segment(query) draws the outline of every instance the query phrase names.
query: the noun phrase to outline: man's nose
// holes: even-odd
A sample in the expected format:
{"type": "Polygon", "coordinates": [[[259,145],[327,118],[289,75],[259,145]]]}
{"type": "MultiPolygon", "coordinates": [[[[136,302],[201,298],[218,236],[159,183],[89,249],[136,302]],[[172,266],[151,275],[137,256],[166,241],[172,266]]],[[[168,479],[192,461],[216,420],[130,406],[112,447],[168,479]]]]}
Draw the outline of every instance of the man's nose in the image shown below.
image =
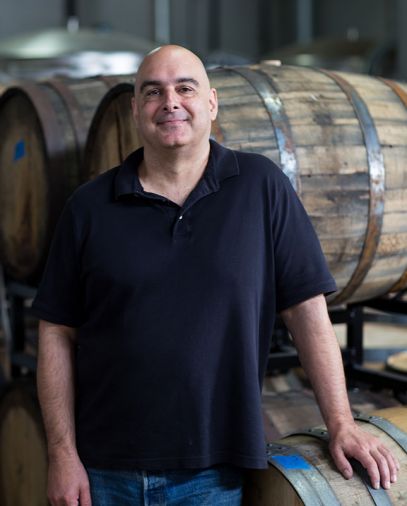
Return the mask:
{"type": "Polygon", "coordinates": [[[179,108],[178,96],[174,90],[167,90],[164,95],[164,102],[163,106],[164,110],[170,112],[179,108]]]}

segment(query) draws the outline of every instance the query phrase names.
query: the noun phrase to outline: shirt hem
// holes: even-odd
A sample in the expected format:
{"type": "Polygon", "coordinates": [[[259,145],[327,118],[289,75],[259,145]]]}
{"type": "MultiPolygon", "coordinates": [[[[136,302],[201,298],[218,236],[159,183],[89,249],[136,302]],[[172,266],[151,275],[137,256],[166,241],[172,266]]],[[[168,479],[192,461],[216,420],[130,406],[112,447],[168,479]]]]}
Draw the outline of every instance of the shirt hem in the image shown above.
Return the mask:
{"type": "Polygon", "coordinates": [[[240,455],[231,455],[219,454],[219,456],[193,457],[182,458],[166,457],[160,457],[133,459],[87,458],[86,456],[81,455],[81,460],[86,467],[115,470],[140,470],[189,469],[201,469],[210,467],[221,464],[226,464],[249,469],[264,469],[268,468],[266,456],[263,458],[240,455]]]}
{"type": "Polygon", "coordinates": [[[325,281],[311,287],[299,290],[288,297],[279,304],[278,303],[277,312],[280,312],[290,307],[305,301],[311,298],[322,294],[326,296],[336,291],[337,289],[335,282],[327,282],[325,281]]]}

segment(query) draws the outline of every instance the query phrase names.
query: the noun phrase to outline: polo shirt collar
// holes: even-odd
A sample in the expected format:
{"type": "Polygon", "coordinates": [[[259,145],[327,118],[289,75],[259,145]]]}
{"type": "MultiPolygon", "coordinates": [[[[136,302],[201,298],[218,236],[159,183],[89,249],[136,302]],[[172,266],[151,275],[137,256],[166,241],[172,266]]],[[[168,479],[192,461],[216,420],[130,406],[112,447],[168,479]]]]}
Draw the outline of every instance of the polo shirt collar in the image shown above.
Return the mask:
{"type": "MultiPolygon", "coordinates": [[[[210,191],[217,191],[222,181],[230,177],[239,175],[239,167],[237,158],[235,152],[219,144],[210,138],[210,153],[208,163],[201,181],[203,181],[210,191]]],[[[132,194],[143,194],[143,189],[138,177],[137,169],[143,159],[143,155],[144,151],[142,147],[129,155],[120,166],[116,175],[114,185],[114,193],[116,200],[122,196],[132,194]]]]}

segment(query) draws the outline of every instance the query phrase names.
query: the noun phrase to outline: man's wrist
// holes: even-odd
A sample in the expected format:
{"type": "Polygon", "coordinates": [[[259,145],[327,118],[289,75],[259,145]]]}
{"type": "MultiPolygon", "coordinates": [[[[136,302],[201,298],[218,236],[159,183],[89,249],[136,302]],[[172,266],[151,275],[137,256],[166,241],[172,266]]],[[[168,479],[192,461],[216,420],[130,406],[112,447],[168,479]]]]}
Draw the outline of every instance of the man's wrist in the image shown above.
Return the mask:
{"type": "Polygon", "coordinates": [[[48,455],[49,461],[55,461],[68,460],[77,459],[78,455],[77,450],[75,446],[71,444],[64,444],[58,443],[60,444],[48,444],[48,455]]]}

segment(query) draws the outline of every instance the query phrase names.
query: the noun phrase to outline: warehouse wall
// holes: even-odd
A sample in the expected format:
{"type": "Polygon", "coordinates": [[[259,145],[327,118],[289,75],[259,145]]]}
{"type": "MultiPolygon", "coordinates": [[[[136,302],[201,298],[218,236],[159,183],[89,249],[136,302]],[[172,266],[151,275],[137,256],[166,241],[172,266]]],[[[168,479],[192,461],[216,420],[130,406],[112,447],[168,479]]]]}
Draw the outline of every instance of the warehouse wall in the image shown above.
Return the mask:
{"type": "Polygon", "coordinates": [[[146,39],[152,40],[154,36],[154,25],[153,21],[154,3],[152,0],[121,0],[119,4],[110,0],[81,0],[77,2],[80,22],[82,26],[103,27],[118,31],[130,33],[146,39]]]}
{"type": "Polygon", "coordinates": [[[35,4],[32,0],[1,0],[0,9],[0,38],[4,38],[10,36],[26,32],[44,29],[53,26],[60,26],[63,21],[64,13],[64,0],[35,0],[35,4]]]}
{"type": "Polygon", "coordinates": [[[379,40],[386,40],[395,33],[395,16],[396,8],[394,0],[314,0],[315,26],[315,34],[321,36],[345,36],[349,30],[356,29],[361,37],[371,38],[379,40]]]}
{"type": "Polygon", "coordinates": [[[407,16],[407,0],[397,0],[397,31],[396,29],[398,48],[398,77],[403,79],[407,81],[407,16]]]}
{"type": "MultiPolygon", "coordinates": [[[[300,0],[160,0],[170,5],[169,26],[169,40],[189,47],[203,56],[214,51],[220,51],[243,56],[250,59],[258,59],[263,55],[280,47],[298,42],[302,20],[297,15],[300,0]]],[[[398,45],[398,77],[407,79],[407,37],[405,27],[407,23],[407,0],[311,0],[306,3],[312,7],[312,19],[309,28],[315,37],[339,36],[344,37],[349,31],[362,37],[370,37],[382,42],[392,41],[398,45]]],[[[121,0],[120,7],[110,0],[77,0],[79,18],[82,26],[100,27],[129,33],[150,40],[157,40],[157,32],[155,24],[155,7],[157,0],[121,0]]],[[[63,26],[65,14],[65,0],[37,0],[34,9],[32,0],[2,0],[0,23],[0,39],[11,35],[53,26],[63,26]]]]}

